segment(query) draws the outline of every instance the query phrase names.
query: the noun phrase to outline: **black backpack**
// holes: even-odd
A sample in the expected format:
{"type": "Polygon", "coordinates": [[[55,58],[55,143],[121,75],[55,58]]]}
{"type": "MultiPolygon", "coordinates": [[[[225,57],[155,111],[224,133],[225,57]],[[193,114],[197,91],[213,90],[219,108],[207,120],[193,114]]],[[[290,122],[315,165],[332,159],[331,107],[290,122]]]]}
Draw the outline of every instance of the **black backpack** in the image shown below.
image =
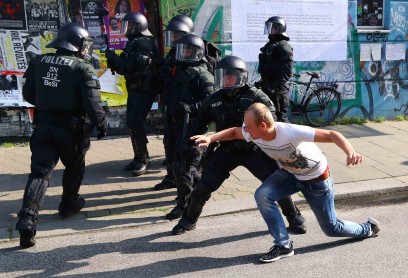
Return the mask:
{"type": "Polygon", "coordinates": [[[203,39],[205,46],[205,57],[208,63],[208,71],[214,74],[214,71],[217,65],[221,58],[221,52],[219,48],[214,43],[203,39]]]}

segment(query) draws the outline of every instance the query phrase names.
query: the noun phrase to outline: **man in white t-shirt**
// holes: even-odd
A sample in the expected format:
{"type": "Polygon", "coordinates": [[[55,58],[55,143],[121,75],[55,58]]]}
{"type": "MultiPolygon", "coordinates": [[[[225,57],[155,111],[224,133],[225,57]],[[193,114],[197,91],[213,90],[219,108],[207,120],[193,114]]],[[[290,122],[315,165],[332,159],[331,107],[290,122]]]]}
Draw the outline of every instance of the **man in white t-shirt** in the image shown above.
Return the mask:
{"type": "Polygon", "coordinates": [[[280,163],[282,168],[271,174],[255,192],[255,198],[260,211],[274,240],[274,245],[269,251],[259,259],[263,262],[272,262],[282,258],[294,255],[293,246],[285,227],[284,221],[276,203],[281,198],[301,191],[313,211],[322,230],[327,236],[336,237],[345,237],[364,238],[376,236],[380,230],[379,222],[372,218],[368,218],[368,222],[360,224],[350,221],[345,221],[337,218],[334,203],[334,196],[333,181],[329,171],[326,158],[314,142],[321,142],[334,143],[346,153],[346,165],[355,165],[362,162],[363,156],[356,152],[348,140],[337,131],[325,130],[274,121],[270,111],[262,103],[255,103],[250,106],[245,113],[243,126],[224,130],[210,136],[198,135],[190,138],[201,146],[205,146],[212,142],[239,139],[253,142],[263,150],[266,154],[280,163]]]}

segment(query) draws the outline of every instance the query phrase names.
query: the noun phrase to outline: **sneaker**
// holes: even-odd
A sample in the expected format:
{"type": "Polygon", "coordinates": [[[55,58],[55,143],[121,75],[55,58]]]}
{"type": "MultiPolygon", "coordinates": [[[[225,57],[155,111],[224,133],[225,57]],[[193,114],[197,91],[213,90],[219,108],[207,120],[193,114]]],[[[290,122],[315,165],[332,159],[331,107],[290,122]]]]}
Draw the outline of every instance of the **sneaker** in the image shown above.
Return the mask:
{"type": "Polygon", "coordinates": [[[84,208],[85,204],[85,200],[83,198],[79,198],[76,202],[69,204],[63,204],[65,203],[61,202],[58,209],[60,217],[64,218],[68,217],[76,213],[77,213],[84,208]]]}
{"type": "Polygon", "coordinates": [[[137,162],[135,163],[133,171],[132,170],[133,176],[139,176],[145,174],[147,170],[147,168],[149,164],[149,160],[145,160],[147,161],[143,161],[137,162]]]}
{"type": "Polygon", "coordinates": [[[288,248],[281,246],[273,245],[275,246],[271,247],[270,251],[261,257],[260,260],[261,262],[268,263],[276,261],[282,258],[289,257],[294,255],[294,251],[292,242],[290,242],[290,247],[288,248]]]}
{"type": "Polygon", "coordinates": [[[36,243],[35,237],[36,231],[26,230],[21,230],[20,232],[19,230],[20,236],[20,246],[23,248],[28,248],[33,247],[36,243]]]}
{"type": "Polygon", "coordinates": [[[368,223],[371,225],[371,232],[369,236],[370,237],[376,237],[378,233],[380,230],[380,226],[378,221],[370,217],[367,222],[368,223]]]}
{"type": "Polygon", "coordinates": [[[294,234],[305,234],[307,230],[306,229],[306,225],[304,224],[305,220],[305,218],[301,215],[299,214],[292,217],[287,217],[287,220],[289,224],[289,227],[287,227],[287,231],[294,234]]]}
{"type": "Polygon", "coordinates": [[[188,219],[182,218],[181,218],[179,222],[172,230],[172,234],[175,235],[179,235],[186,232],[187,231],[194,230],[196,227],[196,222],[192,223],[187,220],[188,219]]]}
{"type": "Polygon", "coordinates": [[[166,218],[167,219],[171,221],[172,220],[180,218],[183,214],[184,212],[184,208],[180,206],[177,205],[165,216],[166,218]]]}
{"type": "Polygon", "coordinates": [[[158,191],[160,190],[164,190],[174,188],[176,188],[176,182],[173,180],[172,180],[166,176],[162,181],[154,186],[154,190],[158,191]]]}

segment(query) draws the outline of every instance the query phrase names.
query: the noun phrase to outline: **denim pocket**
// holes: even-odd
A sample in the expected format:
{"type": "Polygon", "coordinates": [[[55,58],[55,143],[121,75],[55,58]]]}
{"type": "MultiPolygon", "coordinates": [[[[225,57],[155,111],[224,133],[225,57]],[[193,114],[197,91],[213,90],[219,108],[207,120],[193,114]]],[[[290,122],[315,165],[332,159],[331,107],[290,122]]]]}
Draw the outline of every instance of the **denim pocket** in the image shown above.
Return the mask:
{"type": "Polygon", "coordinates": [[[318,193],[325,193],[329,190],[327,180],[322,181],[313,183],[310,183],[310,189],[315,192],[318,193]]]}

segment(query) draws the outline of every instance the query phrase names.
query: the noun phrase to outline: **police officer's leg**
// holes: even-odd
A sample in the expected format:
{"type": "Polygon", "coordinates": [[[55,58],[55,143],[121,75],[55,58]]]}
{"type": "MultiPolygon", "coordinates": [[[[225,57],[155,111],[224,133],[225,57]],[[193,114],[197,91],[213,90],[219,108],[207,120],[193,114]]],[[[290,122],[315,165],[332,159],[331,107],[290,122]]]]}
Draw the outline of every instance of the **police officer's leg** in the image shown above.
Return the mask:
{"type": "Polygon", "coordinates": [[[177,204],[175,208],[169,213],[166,216],[167,219],[172,220],[181,217],[184,211],[187,206],[189,197],[193,189],[193,184],[198,182],[199,176],[198,170],[201,159],[201,152],[199,148],[191,148],[187,150],[180,150],[176,152],[173,162],[174,169],[174,173],[176,178],[177,190],[177,204]]]}
{"type": "Polygon", "coordinates": [[[170,119],[166,118],[164,126],[164,136],[163,140],[165,153],[166,165],[167,174],[162,181],[154,186],[154,190],[163,190],[172,188],[176,188],[176,183],[173,171],[173,157],[175,152],[177,139],[178,133],[177,135],[177,130],[176,126],[171,124],[170,119]]]}
{"type": "Polygon", "coordinates": [[[154,100],[154,94],[149,92],[141,91],[131,91],[128,95],[127,120],[126,118],[128,130],[130,134],[134,153],[134,158],[132,162],[123,169],[128,171],[133,170],[133,175],[138,176],[143,174],[146,172],[147,166],[149,163],[149,157],[147,147],[148,140],[146,134],[144,127],[144,123],[146,119],[147,115],[151,108],[152,104],[154,100]]]}
{"type": "Polygon", "coordinates": [[[288,112],[289,102],[290,104],[290,98],[289,93],[287,90],[283,90],[285,91],[282,91],[279,98],[278,99],[280,110],[280,115],[279,113],[280,120],[277,120],[283,122],[290,123],[287,116],[288,112]]]}
{"type": "Polygon", "coordinates": [[[31,172],[25,188],[22,207],[18,215],[19,219],[16,225],[16,230],[20,231],[20,245],[25,248],[35,245],[36,224],[38,217],[38,212],[43,202],[51,174],[58,161],[58,155],[53,140],[52,135],[49,130],[50,126],[48,124],[40,123],[34,131],[30,141],[30,146],[32,154],[31,159],[31,172]]]}
{"type": "Polygon", "coordinates": [[[81,129],[79,130],[74,130],[67,128],[61,128],[56,138],[56,142],[62,163],[65,167],[62,180],[63,191],[61,203],[60,204],[58,210],[61,217],[67,217],[80,211],[85,205],[85,200],[79,197],[79,190],[83,180],[85,171],[85,156],[90,147],[90,134],[88,130],[81,129]]]}
{"type": "Polygon", "coordinates": [[[173,228],[172,233],[174,235],[182,234],[186,231],[194,229],[197,221],[202,212],[203,207],[210,197],[212,192],[216,191],[229,176],[229,172],[236,168],[238,166],[236,156],[227,154],[221,149],[217,149],[212,160],[209,163],[205,169],[204,169],[200,180],[193,190],[188,201],[188,205],[182,217],[177,225],[173,228]]]}
{"type": "MultiPolygon", "coordinates": [[[[259,149],[255,150],[257,151],[252,151],[246,155],[242,155],[246,158],[242,163],[254,176],[263,182],[274,172],[279,168],[278,164],[259,149]]],[[[277,201],[282,210],[283,215],[286,217],[289,224],[289,230],[294,233],[301,234],[306,233],[305,219],[301,215],[300,211],[293,202],[291,196],[287,196],[277,201]]]]}

